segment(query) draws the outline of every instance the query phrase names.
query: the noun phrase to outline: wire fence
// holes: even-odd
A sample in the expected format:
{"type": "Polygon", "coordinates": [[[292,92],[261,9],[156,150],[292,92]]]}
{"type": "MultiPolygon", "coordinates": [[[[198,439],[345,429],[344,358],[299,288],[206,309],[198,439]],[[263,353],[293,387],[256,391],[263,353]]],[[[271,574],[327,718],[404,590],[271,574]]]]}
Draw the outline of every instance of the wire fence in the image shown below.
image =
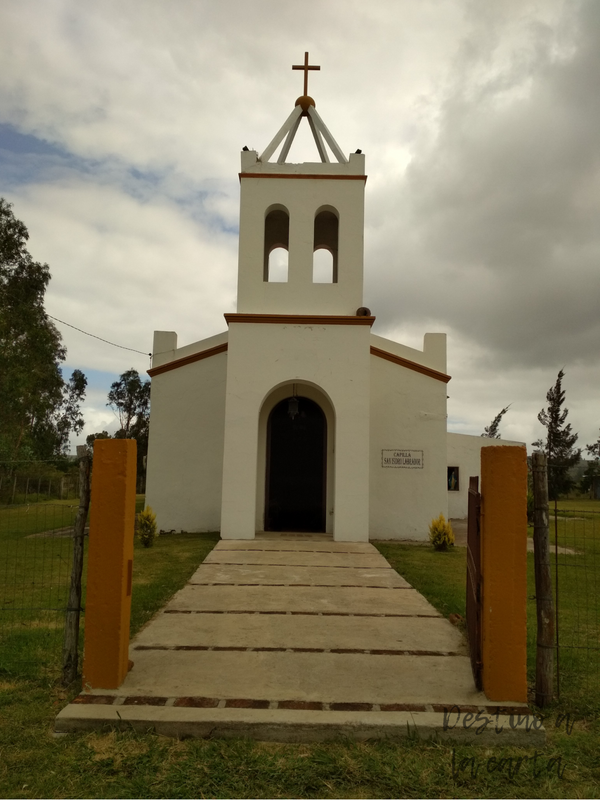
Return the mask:
{"type": "MultiPolygon", "coordinates": [[[[73,558],[73,527],[78,508],[79,474],[49,475],[28,475],[16,471],[3,474],[0,486],[0,671],[31,675],[41,669],[53,671],[60,668],[73,558]]],[[[550,532],[556,614],[556,689],[560,699],[600,707],[600,507],[596,500],[581,498],[570,503],[560,502],[561,509],[550,503],[550,532]]],[[[84,572],[87,552],[87,537],[85,537],[84,572]]]]}
{"type": "Polygon", "coordinates": [[[79,503],[75,500],[56,500],[52,502],[34,502],[5,505],[0,508],[0,671],[24,675],[35,674],[41,670],[60,670],[65,619],[67,610],[73,555],[73,526],[79,503]]]}
{"type": "Polygon", "coordinates": [[[582,507],[567,510],[554,508],[550,503],[550,534],[554,565],[556,616],[557,670],[557,692],[561,699],[575,699],[599,702],[600,686],[600,510],[597,502],[588,501],[588,508],[583,507],[585,501],[577,501],[582,507]]]}
{"type": "Polygon", "coordinates": [[[0,474],[0,507],[8,505],[48,502],[55,500],[76,500],[79,495],[79,480],[78,475],[68,474],[59,474],[31,475],[15,471],[10,474],[0,474]]]}

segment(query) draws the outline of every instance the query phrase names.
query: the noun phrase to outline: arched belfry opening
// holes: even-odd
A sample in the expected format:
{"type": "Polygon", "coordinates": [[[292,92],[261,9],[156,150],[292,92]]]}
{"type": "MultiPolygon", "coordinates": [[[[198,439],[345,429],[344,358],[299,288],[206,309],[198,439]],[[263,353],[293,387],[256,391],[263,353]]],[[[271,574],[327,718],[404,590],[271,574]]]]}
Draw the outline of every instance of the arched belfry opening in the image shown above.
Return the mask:
{"type": "Polygon", "coordinates": [[[338,277],[338,252],[339,220],[336,212],[332,209],[322,209],[316,214],[314,222],[313,265],[313,283],[337,283],[338,277]],[[325,261],[322,257],[324,253],[328,254],[325,261]]]}
{"type": "Polygon", "coordinates": [[[293,394],[275,405],[269,415],[267,424],[265,494],[265,530],[276,531],[321,532],[326,531],[327,459],[327,423],[325,414],[318,403],[306,397],[293,394]]]}
{"type": "Polygon", "coordinates": [[[289,214],[286,208],[282,206],[277,206],[268,211],[265,217],[264,242],[264,270],[263,279],[267,282],[287,282],[287,258],[289,250],[289,214]]]}

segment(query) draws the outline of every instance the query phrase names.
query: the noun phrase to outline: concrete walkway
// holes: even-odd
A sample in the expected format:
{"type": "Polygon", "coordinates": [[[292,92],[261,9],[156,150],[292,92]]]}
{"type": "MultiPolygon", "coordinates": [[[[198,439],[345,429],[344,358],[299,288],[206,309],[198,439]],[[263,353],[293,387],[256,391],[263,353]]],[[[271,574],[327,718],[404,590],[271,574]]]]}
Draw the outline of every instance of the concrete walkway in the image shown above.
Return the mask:
{"type": "Polygon", "coordinates": [[[122,724],[175,736],[240,736],[279,741],[315,741],[341,736],[364,738],[406,736],[407,732],[506,744],[520,741],[540,745],[544,733],[505,718],[502,736],[492,732],[506,713],[528,713],[523,705],[500,708],[475,689],[464,637],[391,567],[371,544],[334,542],[327,536],[290,534],[245,541],[220,541],[187,584],[131,642],[130,657],[135,664],[119,690],[85,692],[58,715],[55,729],[62,732],[122,724]],[[480,714],[480,722],[463,727],[467,714],[480,714]],[[459,707],[461,716],[454,710],[444,731],[444,710],[459,707]]]}

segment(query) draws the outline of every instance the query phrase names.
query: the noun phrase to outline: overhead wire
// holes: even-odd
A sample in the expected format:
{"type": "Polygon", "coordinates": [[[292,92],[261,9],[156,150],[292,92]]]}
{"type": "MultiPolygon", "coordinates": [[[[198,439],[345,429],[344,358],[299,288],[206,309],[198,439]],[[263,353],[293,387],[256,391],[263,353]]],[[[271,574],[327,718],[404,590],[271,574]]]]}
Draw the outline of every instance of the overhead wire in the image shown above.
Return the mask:
{"type": "Polygon", "coordinates": [[[90,333],[84,330],[51,315],[46,312],[46,313],[49,318],[74,329],[84,334],[97,339],[110,345],[122,349],[148,356],[152,359],[152,353],[148,353],[114,343],[99,336],[90,333]]]}
{"type": "MultiPolygon", "coordinates": [[[[153,356],[159,355],[162,353],[149,353],[115,343],[97,335],[93,334],[50,314],[44,309],[44,312],[47,317],[86,335],[115,347],[146,356],[152,361],[153,356]]],[[[0,287],[5,295],[7,295],[16,299],[15,295],[7,291],[5,287],[0,287]]],[[[169,351],[161,351],[164,352],[171,352],[169,351]]]]}

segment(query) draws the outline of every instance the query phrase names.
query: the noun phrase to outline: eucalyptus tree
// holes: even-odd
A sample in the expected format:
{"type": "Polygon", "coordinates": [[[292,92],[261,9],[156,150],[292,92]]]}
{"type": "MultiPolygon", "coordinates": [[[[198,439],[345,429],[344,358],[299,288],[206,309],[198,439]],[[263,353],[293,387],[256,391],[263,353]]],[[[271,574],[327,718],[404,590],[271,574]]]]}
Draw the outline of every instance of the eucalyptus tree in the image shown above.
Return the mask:
{"type": "Polygon", "coordinates": [[[44,459],[67,452],[70,432],[80,432],[84,426],[79,406],[84,397],[87,381],[81,370],[75,370],[68,382],[64,381],[60,365],[65,360],[66,352],[60,333],[45,311],[44,298],[51,277],[48,265],[34,260],[26,247],[29,235],[26,225],[14,216],[11,203],[0,197],[0,460],[12,462],[24,459],[44,459]]]}

